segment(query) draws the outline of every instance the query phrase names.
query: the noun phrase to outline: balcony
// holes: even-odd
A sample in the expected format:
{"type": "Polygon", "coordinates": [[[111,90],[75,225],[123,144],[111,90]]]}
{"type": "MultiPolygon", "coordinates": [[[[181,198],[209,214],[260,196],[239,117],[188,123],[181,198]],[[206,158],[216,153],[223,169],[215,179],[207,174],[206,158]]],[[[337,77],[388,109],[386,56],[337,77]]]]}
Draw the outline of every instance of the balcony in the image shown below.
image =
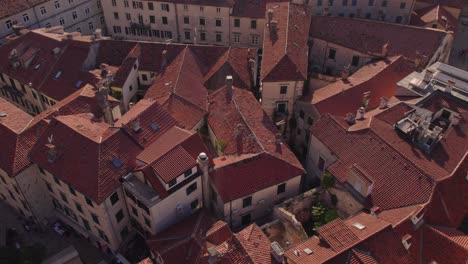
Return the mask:
{"type": "Polygon", "coordinates": [[[124,179],[123,186],[124,184],[126,190],[132,193],[137,199],[143,203],[149,208],[156,204],[161,200],[158,194],[155,190],[139,180],[137,177],[132,174],[128,174],[130,175],[124,177],[124,179]]]}

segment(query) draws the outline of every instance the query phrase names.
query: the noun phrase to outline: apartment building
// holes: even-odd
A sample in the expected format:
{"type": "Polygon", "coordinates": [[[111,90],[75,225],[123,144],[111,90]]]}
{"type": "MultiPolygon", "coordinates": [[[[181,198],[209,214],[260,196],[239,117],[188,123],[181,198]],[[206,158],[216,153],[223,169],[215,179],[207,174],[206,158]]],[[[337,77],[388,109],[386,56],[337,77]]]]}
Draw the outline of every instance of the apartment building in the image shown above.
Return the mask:
{"type": "Polygon", "coordinates": [[[403,0],[399,1],[387,0],[308,0],[302,1],[298,0],[294,0],[293,3],[304,3],[313,7],[314,15],[316,15],[358,18],[381,21],[392,23],[408,24],[416,2],[416,0],[403,0]]]}
{"type": "Polygon", "coordinates": [[[414,70],[413,64],[402,56],[395,56],[384,59],[374,60],[363,66],[353,74],[349,76],[349,72],[345,71],[342,74],[342,78],[332,83],[314,91],[309,91],[308,94],[297,101],[294,110],[295,125],[290,134],[290,141],[301,158],[305,161],[310,144],[310,131],[315,121],[328,114],[341,117],[351,116],[355,117],[362,106],[366,112],[379,108],[381,104],[389,103],[390,99],[398,94],[396,85],[395,84],[414,70]]]}
{"type": "Polygon", "coordinates": [[[265,1],[252,3],[248,1],[223,1],[206,3],[195,1],[135,1],[105,0],[103,4],[109,34],[115,39],[124,39],[166,42],[175,42],[196,44],[261,48],[264,23],[265,1]]]}
{"type": "Polygon", "coordinates": [[[309,28],[311,16],[311,9],[303,5],[294,4],[285,2],[286,3],[271,3],[267,4],[268,11],[266,15],[267,26],[264,32],[263,51],[262,63],[260,81],[261,103],[264,110],[271,119],[279,126],[282,133],[286,132],[295,101],[302,95],[305,81],[308,77],[308,41],[307,32],[309,32],[309,28]]]}
{"type": "Polygon", "coordinates": [[[261,223],[262,219],[270,214],[273,206],[300,193],[301,177],[304,171],[299,162],[284,141],[273,123],[262,109],[255,97],[249,92],[232,86],[232,77],[228,76],[226,86],[210,95],[211,104],[207,122],[208,132],[212,145],[216,147],[219,157],[214,153],[214,168],[209,172],[210,178],[209,191],[205,193],[205,208],[209,208],[219,218],[230,224],[234,228],[244,227],[253,222],[261,223]]]}
{"type": "Polygon", "coordinates": [[[3,151],[0,160],[0,196],[4,202],[17,211],[20,215],[26,219],[32,220],[42,227],[50,218],[52,207],[44,185],[37,177],[38,168],[28,160],[27,156],[33,145],[37,134],[40,133],[40,129],[34,125],[38,124],[30,115],[0,97],[0,127],[1,143],[3,151]]]}
{"type": "Polygon", "coordinates": [[[424,68],[438,61],[447,62],[453,40],[453,34],[442,30],[421,28],[359,19],[322,16],[313,16],[312,20],[310,34],[313,43],[310,48],[310,59],[311,70],[333,76],[339,76],[345,69],[352,73],[375,58],[402,55],[414,63],[416,68],[424,68]]]}
{"type": "Polygon", "coordinates": [[[185,130],[177,126],[177,121],[155,101],[143,99],[128,111],[115,125],[122,128],[143,148],[136,157],[137,168],[123,177],[123,187],[132,223],[138,232],[147,238],[160,232],[169,226],[185,218],[203,207],[202,192],[202,177],[197,163],[197,159],[200,153],[208,151],[199,135],[194,131],[185,130]]]}
{"type": "Polygon", "coordinates": [[[43,0],[25,1],[27,0],[13,1],[3,1],[0,5],[0,42],[5,44],[7,36],[13,34],[21,29],[31,29],[56,26],[62,26],[68,32],[79,32],[87,35],[92,34],[97,28],[105,28],[105,22],[102,10],[101,0],[43,0]]]}

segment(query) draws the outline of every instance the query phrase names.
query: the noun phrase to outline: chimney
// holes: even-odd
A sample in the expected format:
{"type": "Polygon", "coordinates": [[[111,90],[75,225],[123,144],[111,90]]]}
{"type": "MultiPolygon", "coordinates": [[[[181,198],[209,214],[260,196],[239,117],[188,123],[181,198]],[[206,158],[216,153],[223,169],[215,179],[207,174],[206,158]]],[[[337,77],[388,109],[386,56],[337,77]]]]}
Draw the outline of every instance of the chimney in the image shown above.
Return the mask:
{"type": "Polygon", "coordinates": [[[113,116],[108,100],[109,91],[107,87],[103,86],[100,86],[96,92],[95,96],[98,101],[98,104],[102,111],[104,116],[104,119],[107,124],[111,124],[114,122],[113,117],[113,116]]]}
{"type": "Polygon", "coordinates": [[[210,193],[209,182],[210,184],[209,175],[209,159],[206,153],[202,152],[198,155],[198,156],[196,161],[202,173],[202,183],[203,203],[203,207],[208,208],[208,211],[211,206],[210,197],[211,197],[210,193]]]}
{"type": "Polygon", "coordinates": [[[52,163],[56,160],[57,156],[57,150],[55,145],[51,143],[51,140],[49,140],[49,143],[45,145],[47,150],[46,150],[48,162],[51,163],[52,163]]]}
{"type": "Polygon", "coordinates": [[[251,69],[255,68],[255,65],[256,61],[252,58],[250,58],[248,62],[248,64],[251,69]]]}
{"type": "Polygon", "coordinates": [[[278,22],[274,20],[270,21],[269,25],[270,29],[270,33],[276,33],[277,29],[277,26],[278,22]]]}
{"type": "Polygon", "coordinates": [[[282,137],[281,133],[277,133],[275,136],[275,145],[277,146],[281,146],[282,142],[282,137]]]}
{"type": "Polygon", "coordinates": [[[358,120],[363,120],[365,115],[365,111],[364,107],[360,107],[357,111],[356,118],[358,120]]]}
{"type": "Polygon", "coordinates": [[[167,64],[167,50],[163,50],[161,56],[162,61],[161,64],[161,71],[164,70],[167,64]]]}
{"type": "Polygon", "coordinates": [[[98,28],[94,31],[93,36],[94,36],[94,40],[97,40],[102,39],[102,30],[98,28]]]}
{"type": "Polygon", "coordinates": [[[445,90],[445,92],[450,93],[451,93],[455,85],[455,82],[450,80],[448,80],[447,83],[445,90]]]}
{"type": "Polygon", "coordinates": [[[10,62],[14,69],[15,69],[20,65],[19,61],[19,57],[18,52],[16,49],[12,49],[10,53],[8,58],[10,61],[10,62]]]}
{"type": "Polygon", "coordinates": [[[382,57],[387,57],[388,55],[388,51],[389,43],[387,43],[383,45],[382,48],[382,57]]]}
{"type": "Polygon", "coordinates": [[[424,74],[424,76],[423,80],[426,82],[430,82],[433,76],[434,72],[432,70],[428,69],[427,69],[424,74]]]}
{"type": "Polygon", "coordinates": [[[364,92],[363,95],[362,104],[365,109],[367,109],[370,99],[370,93],[371,95],[370,91],[366,91],[368,92],[364,92]]]}
{"type": "Polygon", "coordinates": [[[371,213],[371,215],[375,216],[376,217],[382,212],[381,208],[377,206],[375,206],[370,209],[371,213]]]}
{"type": "Polygon", "coordinates": [[[273,9],[269,9],[267,10],[268,14],[268,22],[270,23],[271,22],[273,18],[274,10],[273,9]]]}
{"type": "Polygon", "coordinates": [[[231,75],[227,75],[229,76],[226,76],[226,87],[228,95],[232,95],[233,91],[233,77],[231,75]]]}
{"type": "Polygon", "coordinates": [[[388,105],[389,99],[385,97],[381,97],[380,100],[379,110],[380,109],[384,109],[388,107],[388,105]]]}
{"type": "Polygon", "coordinates": [[[356,121],[354,115],[351,113],[347,113],[346,116],[346,120],[349,125],[351,125],[355,124],[356,121]]]}
{"type": "Polygon", "coordinates": [[[349,76],[349,69],[346,67],[345,66],[341,73],[341,76],[342,80],[347,80],[349,76]]]}
{"type": "Polygon", "coordinates": [[[219,259],[221,255],[219,251],[213,246],[214,247],[209,247],[207,250],[209,254],[208,260],[208,264],[215,264],[219,262],[219,259]]]}

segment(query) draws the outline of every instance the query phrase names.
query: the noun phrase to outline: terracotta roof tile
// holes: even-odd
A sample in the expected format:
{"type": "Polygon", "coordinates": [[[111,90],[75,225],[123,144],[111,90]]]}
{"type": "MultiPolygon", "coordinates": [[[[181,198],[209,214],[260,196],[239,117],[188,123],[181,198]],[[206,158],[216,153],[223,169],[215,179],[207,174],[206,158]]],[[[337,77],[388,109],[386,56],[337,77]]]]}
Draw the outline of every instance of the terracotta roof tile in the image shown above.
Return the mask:
{"type": "Polygon", "coordinates": [[[463,9],[464,5],[464,0],[421,0],[417,2],[422,2],[432,4],[438,4],[444,6],[452,7],[460,9],[463,9]]]}
{"type": "MultiPolygon", "coordinates": [[[[396,150],[403,155],[418,167],[435,180],[439,180],[449,176],[463,158],[468,148],[468,143],[460,132],[468,130],[468,123],[465,121],[460,121],[459,125],[451,128],[444,133],[444,139],[439,141],[438,145],[432,150],[430,154],[427,154],[412,144],[400,137],[393,128],[393,125],[379,119],[383,116],[384,121],[392,111],[402,112],[399,108],[394,110],[393,107],[380,114],[375,116],[370,126],[372,130],[396,150]]],[[[441,91],[436,91],[415,105],[433,112],[438,111],[445,107],[458,113],[462,116],[462,120],[468,120],[468,105],[460,99],[441,91]]]]}
{"type": "Polygon", "coordinates": [[[377,261],[371,256],[367,253],[356,249],[354,249],[350,251],[350,255],[349,259],[347,263],[352,264],[377,264],[377,261]]]}
{"type": "Polygon", "coordinates": [[[307,101],[312,103],[322,115],[329,113],[333,115],[345,116],[348,112],[355,114],[358,108],[363,104],[363,93],[370,92],[370,99],[368,105],[368,110],[378,107],[380,102],[381,97],[389,98],[395,95],[397,86],[394,84],[403,78],[413,71],[408,62],[402,57],[393,57],[386,60],[374,61],[364,66],[352,75],[346,80],[340,80],[315,91],[312,95],[301,100],[307,101]]]}
{"type": "Polygon", "coordinates": [[[0,145],[2,146],[3,152],[0,156],[0,168],[7,173],[10,177],[16,176],[25,166],[30,164],[29,160],[27,159],[28,149],[25,142],[22,139],[21,135],[33,119],[30,115],[15,106],[4,99],[0,98],[0,145]]]}
{"type": "Polygon", "coordinates": [[[115,124],[116,127],[121,127],[142,146],[146,147],[176,124],[176,122],[172,116],[161,106],[156,102],[148,99],[142,99],[118,120],[115,124]]]}
{"type": "Polygon", "coordinates": [[[316,231],[319,237],[325,241],[333,250],[338,252],[345,248],[346,248],[358,242],[359,240],[358,236],[340,219],[336,219],[329,223],[320,227],[316,231]]]}
{"type": "MultiPolygon", "coordinates": [[[[4,1],[0,1],[0,19],[3,19],[8,17],[22,12],[32,8],[33,7],[40,4],[41,3],[47,2],[47,0],[2,0],[4,1]]],[[[22,21],[18,21],[19,24],[22,21]]]]}
{"type": "Polygon", "coordinates": [[[350,166],[355,163],[362,167],[375,181],[371,194],[367,198],[370,207],[374,206],[378,206],[385,210],[400,207],[423,203],[429,200],[434,185],[434,181],[393,148],[393,146],[388,144],[380,138],[380,134],[375,133],[371,130],[367,129],[351,132],[346,131],[333,117],[327,115],[314,124],[313,135],[317,138],[338,157],[337,161],[327,168],[339,181],[343,182],[347,179],[350,166]],[[399,171],[398,175],[395,171],[399,171]]]}
{"type": "MultiPolygon", "coordinates": [[[[423,250],[421,254],[423,263],[429,263],[434,260],[438,263],[449,263],[447,264],[464,263],[468,258],[468,236],[465,234],[455,229],[425,225],[423,229],[423,236],[418,238],[423,240],[423,250]]],[[[413,260],[419,260],[416,255],[413,260]]],[[[412,243],[417,243],[421,241],[416,240],[412,243]]]]}
{"type": "MultiPolygon", "coordinates": [[[[306,6],[285,2],[283,3],[271,3],[267,4],[267,9],[271,9],[274,11],[272,20],[277,22],[276,30],[272,30],[269,22],[264,30],[263,53],[261,75],[261,81],[268,81],[304,80],[308,77],[307,67],[307,61],[308,47],[307,42],[311,16],[311,10],[306,6]]],[[[268,14],[266,14],[266,20],[269,21],[268,14]]]]}
{"type": "Polygon", "coordinates": [[[221,243],[232,237],[232,234],[227,226],[220,228],[220,225],[209,213],[202,210],[190,217],[172,226],[153,237],[148,240],[147,243],[151,251],[155,256],[160,255],[165,263],[200,263],[200,260],[207,251],[208,247],[211,247],[214,240],[206,240],[208,236],[211,239],[215,237],[217,241],[221,243]]]}
{"type": "Polygon", "coordinates": [[[211,176],[224,202],[230,201],[247,195],[257,191],[280,183],[303,174],[303,169],[297,159],[282,139],[280,144],[276,144],[276,135],[278,131],[272,122],[263,111],[260,105],[251,92],[239,89],[234,87],[231,95],[225,86],[210,95],[210,109],[207,122],[218,140],[226,142],[224,150],[225,157],[216,158],[214,162],[216,167],[211,176]],[[231,158],[239,154],[239,158],[231,158]]]}
{"type": "Polygon", "coordinates": [[[163,106],[166,111],[175,119],[182,128],[188,129],[192,129],[203,119],[206,114],[204,111],[195,105],[181,97],[175,94],[171,94],[171,95],[165,102],[163,106]]]}
{"type": "Polygon", "coordinates": [[[110,128],[106,123],[96,123],[92,121],[92,115],[88,114],[77,114],[79,115],[61,116],[55,117],[45,133],[41,135],[31,153],[31,159],[42,167],[80,192],[89,197],[98,204],[102,202],[120,186],[119,178],[135,166],[135,158],[140,149],[133,141],[118,128],[110,128]],[[57,150],[57,155],[53,162],[48,162],[48,149],[46,145],[51,139],[57,150]],[[75,162],[65,162],[73,159],[75,162]]]}
{"type": "Polygon", "coordinates": [[[437,5],[430,6],[417,10],[413,11],[410,22],[411,25],[420,26],[424,26],[430,23],[437,23],[445,27],[445,29],[454,31],[455,33],[457,30],[458,22],[457,18],[456,18],[443,7],[436,4],[437,5]]]}
{"type": "Polygon", "coordinates": [[[384,44],[388,43],[389,56],[394,56],[401,55],[414,62],[416,58],[415,48],[421,55],[431,58],[442,42],[447,33],[442,31],[392,23],[387,23],[369,20],[327,16],[313,16],[311,26],[311,37],[321,39],[327,41],[367,54],[380,55],[384,44]]]}

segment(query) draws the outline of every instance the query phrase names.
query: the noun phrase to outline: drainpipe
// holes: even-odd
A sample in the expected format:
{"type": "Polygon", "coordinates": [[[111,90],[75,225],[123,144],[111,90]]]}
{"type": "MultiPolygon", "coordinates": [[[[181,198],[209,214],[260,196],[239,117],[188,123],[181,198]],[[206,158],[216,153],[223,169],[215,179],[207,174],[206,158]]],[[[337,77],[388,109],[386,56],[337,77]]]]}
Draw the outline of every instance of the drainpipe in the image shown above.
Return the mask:
{"type": "Polygon", "coordinates": [[[174,3],[175,16],[176,22],[177,38],[177,42],[180,42],[180,38],[181,40],[180,35],[179,28],[178,13],[177,5],[178,4],[174,3]]]}
{"type": "Polygon", "coordinates": [[[420,241],[419,258],[419,263],[422,264],[423,264],[423,244],[424,240],[423,235],[423,226],[421,226],[420,229],[420,241]]]}

